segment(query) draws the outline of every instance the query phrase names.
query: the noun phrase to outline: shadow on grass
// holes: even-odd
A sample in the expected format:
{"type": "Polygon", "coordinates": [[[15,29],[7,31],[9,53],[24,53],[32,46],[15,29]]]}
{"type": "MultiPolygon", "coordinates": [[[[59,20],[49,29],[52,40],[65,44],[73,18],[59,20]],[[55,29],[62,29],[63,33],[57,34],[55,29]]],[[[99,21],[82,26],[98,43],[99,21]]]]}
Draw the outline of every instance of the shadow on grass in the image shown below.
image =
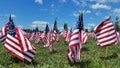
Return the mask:
{"type": "Polygon", "coordinates": [[[33,64],[31,65],[36,66],[39,64],[38,62],[33,60],[29,65],[33,64]]]}
{"type": "Polygon", "coordinates": [[[58,53],[58,51],[56,50],[52,51],[54,52],[50,52],[51,55],[58,53]]]}
{"type": "Polygon", "coordinates": [[[83,46],[82,51],[89,51],[89,49],[84,47],[83,46]]]}
{"type": "Polygon", "coordinates": [[[85,61],[81,61],[80,64],[80,68],[88,68],[88,65],[92,62],[89,60],[83,60],[85,61]]]}
{"type": "Polygon", "coordinates": [[[114,59],[118,57],[117,53],[113,53],[112,55],[105,57],[99,57],[103,60],[105,60],[114,59]]]}
{"type": "Polygon", "coordinates": [[[70,44],[64,41],[64,44],[68,46],[70,44]]]}
{"type": "Polygon", "coordinates": [[[88,67],[91,62],[90,60],[84,60],[80,62],[77,62],[70,66],[74,66],[78,68],[88,68],[88,67]]]}
{"type": "Polygon", "coordinates": [[[21,63],[22,61],[17,58],[13,56],[9,59],[13,62],[16,63],[21,63]]]}
{"type": "Polygon", "coordinates": [[[37,62],[33,60],[32,62],[28,62],[26,61],[24,62],[15,57],[11,57],[11,61],[14,63],[18,63],[16,64],[23,63],[29,65],[37,66],[38,63],[37,62]]]}

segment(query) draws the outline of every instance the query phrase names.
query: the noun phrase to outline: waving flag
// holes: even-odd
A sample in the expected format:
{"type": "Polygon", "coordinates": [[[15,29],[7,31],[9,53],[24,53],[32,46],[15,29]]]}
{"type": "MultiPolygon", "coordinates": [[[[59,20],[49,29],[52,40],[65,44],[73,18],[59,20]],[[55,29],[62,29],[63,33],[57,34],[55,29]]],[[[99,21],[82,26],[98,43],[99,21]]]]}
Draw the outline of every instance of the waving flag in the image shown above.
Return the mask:
{"type": "Polygon", "coordinates": [[[33,39],[35,43],[39,43],[40,41],[40,36],[41,38],[40,34],[41,35],[37,26],[34,31],[34,34],[33,39]]]}
{"type": "Polygon", "coordinates": [[[50,38],[50,33],[48,24],[47,24],[44,32],[42,38],[43,43],[43,47],[48,47],[50,43],[49,44],[50,38]]]}
{"type": "Polygon", "coordinates": [[[39,32],[35,32],[33,40],[34,40],[34,42],[38,44],[40,41],[41,37],[41,33],[39,32]]]}
{"type": "Polygon", "coordinates": [[[64,42],[69,42],[70,40],[70,31],[68,30],[67,29],[64,33],[64,42]]]}
{"type": "MultiPolygon", "coordinates": [[[[0,38],[0,40],[4,45],[6,38],[7,33],[6,35],[8,26],[7,24],[3,26],[2,31],[0,38]]],[[[12,18],[8,19],[11,20],[11,19],[12,18]]]]}
{"type": "Polygon", "coordinates": [[[89,37],[96,39],[96,36],[94,32],[91,32],[87,33],[89,37]]]}
{"type": "Polygon", "coordinates": [[[36,53],[35,48],[28,40],[24,35],[22,31],[22,30],[17,27],[15,27],[12,19],[10,17],[10,21],[6,24],[5,28],[6,28],[3,32],[4,35],[6,35],[5,43],[4,46],[5,50],[14,56],[23,61],[26,61],[31,62],[35,54],[36,53]]]}
{"type": "Polygon", "coordinates": [[[57,23],[56,18],[55,20],[52,32],[52,37],[50,47],[49,45],[49,49],[52,53],[54,50],[54,43],[56,42],[57,34],[57,23]]]}
{"type": "Polygon", "coordinates": [[[117,38],[117,44],[120,44],[120,32],[116,32],[117,38]]]}
{"type": "Polygon", "coordinates": [[[80,22],[77,22],[74,27],[73,33],[72,33],[70,42],[68,48],[68,60],[70,63],[77,62],[80,60],[81,48],[82,48],[80,38],[81,35],[80,34],[81,29],[80,24],[80,22]]]}
{"type": "Polygon", "coordinates": [[[0,37],[2,35],[2,31],[0,31],[0,37]]]}
{"type": "Polygon", "coordinates": [[[68,29],[67,24],[64,24],[64,31],[65,29],[64,33],[63,38],[64,36],[64,42],[66,43],[70,41],[70,31],[68,29]]]}
{"type": "Polygon", "coordinates": [[[81,30],[80,29],[80,33],[81,37],[80,35],[80,40],[82,44],[86,43],[88,38],[87,34],[84,30],[83,19],[83,13],[81,11],[81,14],[79,16],[79,20],[78,21],[80,24],[80,26],[79,26],[81,30]]]}
{"type": "Polygon", "coordinates": [[[34,40],[35,32],[32,32],[30,35],[29,41],[30,39],[30,41],[34,40]]]}
{"type": "Polygon", "coordinates": [[[86,32],[83,30],[81,30],[81,40],[82,44],[87,42],[88,37],[86,32]]]}
{"type": "Polygon", "coordinates": [[[95,32],[97,39],[98,42],[101,47],[104,47],[109,46],[115,44],[116,44],[117,41],[115,29],[113,24],[111,24],[113,23],[108,20],[110,19],[106,19],[106,20],[102,22],[96,27],[95,32]]]}
{"type": "MultiPolygon", "coordinates": [[[[54,23],[54,26],[53,26],[53,36],[54,34],[57,34],[55,35],[56,37],[55,38],[56,39],[55,42],[58,42],[59,41],[59,31],[57,26],[57,17],[54,23]]],[[[54,36],[53,37],[54,37],[54,36]]]]}

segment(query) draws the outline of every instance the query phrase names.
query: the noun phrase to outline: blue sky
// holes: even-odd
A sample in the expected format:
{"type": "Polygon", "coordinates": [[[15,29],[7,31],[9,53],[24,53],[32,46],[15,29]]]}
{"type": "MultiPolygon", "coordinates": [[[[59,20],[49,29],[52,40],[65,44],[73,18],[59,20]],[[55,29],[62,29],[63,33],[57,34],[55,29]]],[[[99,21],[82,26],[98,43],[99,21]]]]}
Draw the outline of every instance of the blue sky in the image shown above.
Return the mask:
{"type": "Polygon", "coordinates": [[[2,28],[5,23],[7,23],[9,18],[8,17],[11,13],[14,20],[15,25],[21,28],[28,28],[32,29],[36,27],[36,25],[40,27],[39,28],[40,30],[44,30],[45,24],[48,23],[50,28],[51,28],[53,24],[56,17],[57,17],[57,21],[58,27],[59,29],[63,29],[63,24],[66,23],[67,23],[69,28],[71,28],[74,23],[77,22],[80,11],[83,11],[83,15],[84,27],[90,29],[93,25],[93,27],[95,26],[109,16],[112,16],[112,21],[115,21],[115,17],[118,16],[120,17],[120,0],[0,0],[0,29],[2,28]]]}

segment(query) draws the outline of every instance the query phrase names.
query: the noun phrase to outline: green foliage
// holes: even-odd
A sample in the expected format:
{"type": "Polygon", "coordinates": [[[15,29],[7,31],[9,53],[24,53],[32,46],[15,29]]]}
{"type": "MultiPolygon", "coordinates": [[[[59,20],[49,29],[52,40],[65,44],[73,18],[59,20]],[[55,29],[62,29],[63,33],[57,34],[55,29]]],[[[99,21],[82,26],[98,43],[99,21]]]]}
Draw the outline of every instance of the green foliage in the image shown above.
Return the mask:
{"type": "Polygon", "coordinates": [[[0,54],[0,68],[120,68],[120,60],[119,62],[120,58],[120,47],[119,45],[111,46],[108,47],[108,57],[105,57],[105,48],[102,48],[98,46],[96,46],[96,41],[94,39],[90,38],[89,39],[87,43],[81,46],[83,47],[82,50],[81,58],[80,62],[76,63],[72,65],[69,64],[67,60],[67,46],[69,45],[65,45],[62,38],[59,39],[61,40],[57,43],[55,43],[55,51],[54,53],[50,53],[48,49],[49,48],[44,48],[42,47],[42,43],[36,44],[32,42],[34,41],[31,41],[36,48],[37,52],[32,63],[28,64],[25,63],[19,60],[11,55],[5,51],[3,45],[0,43],[1,46],[0,51],[1,49],[0,54]]]}
{"type": "Polygon", "coordinates": [[[92,26],[90,30],[90,32],[93,32],[94,31],[94,27],[92,26]]]}
{"type": "Polygon", "coordinates": [[[115,22],[115,29],[118,31],[120,31],[119,19],[119,17],[117,15],[115,22]]]}
{"type": "Polygon", "coordinates": [[[88,29],[85,29],[85,32],[88,32],[88,29]]]}
{"type": "Polygon", "coordinates": [[[64,23],[63,28],[64,26],[64,30],[68,30],[68,28],[67,23],[64,23]]]}

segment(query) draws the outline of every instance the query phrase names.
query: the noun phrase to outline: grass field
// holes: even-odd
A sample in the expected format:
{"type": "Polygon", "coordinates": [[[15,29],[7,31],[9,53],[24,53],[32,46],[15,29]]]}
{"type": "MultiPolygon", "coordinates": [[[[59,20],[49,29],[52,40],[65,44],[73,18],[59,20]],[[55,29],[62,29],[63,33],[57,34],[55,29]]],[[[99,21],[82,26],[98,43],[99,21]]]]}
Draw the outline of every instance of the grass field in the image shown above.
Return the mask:
{"type": "Polygon", "coordinates": [[[67,45],[65,45],[62,38],[59,39],[61,40],[57,43],[55,43],[55,48],[56,52],[52,54],[51,54],[47,48],[43,48],[41,43],[37,44],[36,44],[32,42],[35,47],[36,47],[37,53],[34,58],[34,61],[30,64],[25,64],[25,63],[20,61],[16,58],[12,56],[4,50],[4,48],[2,44],[0,43],[1,46],[0,51],[0,68],[120,68],[120,45],[117,45],[108,47],[108,55],[109,56],[105,57],[106,53],[106,49],[104,48],[102,48],[98,46],[96,46],[96,41],[94,39],[90,38],[89,39],[87,43],[83,45],[81,58],[80,62],[76,63],[73,65],[72,66],[68,63],[67,58],[67,45]]]}

